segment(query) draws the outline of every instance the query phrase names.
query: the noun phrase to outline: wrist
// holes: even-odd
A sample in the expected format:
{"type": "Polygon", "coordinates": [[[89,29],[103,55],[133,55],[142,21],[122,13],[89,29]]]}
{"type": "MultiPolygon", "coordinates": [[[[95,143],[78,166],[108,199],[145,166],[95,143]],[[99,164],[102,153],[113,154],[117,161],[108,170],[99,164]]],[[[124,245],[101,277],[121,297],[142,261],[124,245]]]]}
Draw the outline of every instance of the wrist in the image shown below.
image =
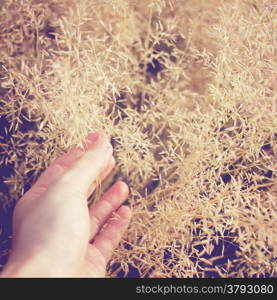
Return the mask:
{"type": "Polygon", "coordinates": [[[11,254],[11,256],[8,261],[1,274],[0,275],[3,278],[16,278],[27,277],[25,278],[32,277],[64,277],[64,271],[60,269],[57,264],[54,268],[51,262],[47,256],[41,254],[38,256],[34,256],[30,259],[22,258],[18,259],[15,255],[11,254]]]}

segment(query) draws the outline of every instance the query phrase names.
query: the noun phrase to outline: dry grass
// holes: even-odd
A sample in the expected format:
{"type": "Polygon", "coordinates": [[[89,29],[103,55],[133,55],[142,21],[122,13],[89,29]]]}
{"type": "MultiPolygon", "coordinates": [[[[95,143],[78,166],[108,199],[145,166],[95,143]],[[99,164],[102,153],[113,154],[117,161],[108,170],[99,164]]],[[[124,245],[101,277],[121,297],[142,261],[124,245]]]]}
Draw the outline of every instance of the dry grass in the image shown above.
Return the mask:
{"type": "Polygon", "coordinates": [[[90,131],[103,130],[113,137],[117,167],[103,187],[107,187],[118,178],[128,181],[132,191],[129,201],[134,210],[131,225],[120,247],[115,253],[109,267],[109,276],[123,276],[135,270],[139,276],[184,277],[260,277],[277,275],[277,192],[276,188],[277,120],[276,116],[277,62],[276,40],[277,6],[274,0],[209,1],[177,0],[136,1],[118,0],[40,1],[2,0],[0,15],[0,71],[1,161],[1,172],[11,171],[2,188],[1,199],[3,206],[20,197],[52,160],[73,145],[79,143],[90,131]]]}

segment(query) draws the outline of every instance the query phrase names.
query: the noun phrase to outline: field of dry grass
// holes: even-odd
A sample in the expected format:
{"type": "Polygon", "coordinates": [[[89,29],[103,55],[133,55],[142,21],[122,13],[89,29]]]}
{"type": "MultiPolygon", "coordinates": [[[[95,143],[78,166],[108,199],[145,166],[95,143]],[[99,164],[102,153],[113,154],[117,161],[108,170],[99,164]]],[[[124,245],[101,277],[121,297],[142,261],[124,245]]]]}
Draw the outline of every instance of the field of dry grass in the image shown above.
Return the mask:
{"type": "Polygon", "coordinates": [[[134,213],[131,224],[120,246],[116,251],[109,266],[108,276],[172,277],[271,277],[277,275],[277,190],[276,186],[277,152],[277,115],[276,111],[277,89],[277,4],[275,0],[78,0],[47,1],[37,0],[0,0],[0,217],[0,257],[5,256],[9,248],[9,233],[10,207],[32,184],[51,161],[72,146],[79,143],[90,131],[103,130],[112,137],[117,165],[114,171],[102,186],[103,190],[119,178],[125,180],[131,188],[129,201],[134,213]]]}

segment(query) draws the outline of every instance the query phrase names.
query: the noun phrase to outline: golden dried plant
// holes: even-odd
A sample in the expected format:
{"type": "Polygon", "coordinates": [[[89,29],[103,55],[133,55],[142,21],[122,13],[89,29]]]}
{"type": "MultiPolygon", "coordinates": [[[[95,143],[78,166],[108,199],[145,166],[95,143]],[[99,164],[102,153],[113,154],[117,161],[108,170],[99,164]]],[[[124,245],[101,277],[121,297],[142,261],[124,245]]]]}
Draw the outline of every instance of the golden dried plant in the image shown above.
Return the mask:
{"type": "MultiPolygon", "coordinates": [[[[212,0],[208,1],[178,0],[84,0],[75,1],[2,0],[0,15],[0,124],[0,169],[2,177],[0,196],[3,209],[22,195],[32,184],[51,161],[72,146],[80,143],[90,131],[103,130],[111,135],[117,164],[115,170],[103,185],[104,189],[120,178],[126,181],[132,190],[129,199],[133,212],[131,224],[120,246],[115,252],[108,269],[109,276],[172,277],[255,277],[276,276],[277,231],[276,148],[277,128],[276,108],[277,70],[277,6],[274,0],[212,0]]],[[[8,248],[3,246],[2,255],[7,255],[8,248]]]]}

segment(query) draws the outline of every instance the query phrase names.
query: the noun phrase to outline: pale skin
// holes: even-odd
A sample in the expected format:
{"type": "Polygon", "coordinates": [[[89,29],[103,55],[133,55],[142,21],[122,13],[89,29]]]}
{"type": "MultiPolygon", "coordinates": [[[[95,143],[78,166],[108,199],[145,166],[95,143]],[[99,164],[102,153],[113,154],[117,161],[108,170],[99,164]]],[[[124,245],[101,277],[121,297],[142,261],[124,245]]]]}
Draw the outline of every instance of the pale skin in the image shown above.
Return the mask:
{"type": "Polygon", "coordinates": [[[13,246],[8,262],[0,276],[5,277],[105,277],[106,267],[114,250],[118,245],[129,223],[131,215],[130,207],[122,205],[128,195],[128,187],[123,181],[116,182],[101,198],[96,204],[88,208],[87,200],[96,187],[96,183],[104,179],[111,171],[115,164],[112,147],[107,136],[101,133],[95,133],[88,136],[84,144],[85,148],[75,147],[54,161],[33,186],[18,202],[15,208],[13,220],[13,246]]]}

